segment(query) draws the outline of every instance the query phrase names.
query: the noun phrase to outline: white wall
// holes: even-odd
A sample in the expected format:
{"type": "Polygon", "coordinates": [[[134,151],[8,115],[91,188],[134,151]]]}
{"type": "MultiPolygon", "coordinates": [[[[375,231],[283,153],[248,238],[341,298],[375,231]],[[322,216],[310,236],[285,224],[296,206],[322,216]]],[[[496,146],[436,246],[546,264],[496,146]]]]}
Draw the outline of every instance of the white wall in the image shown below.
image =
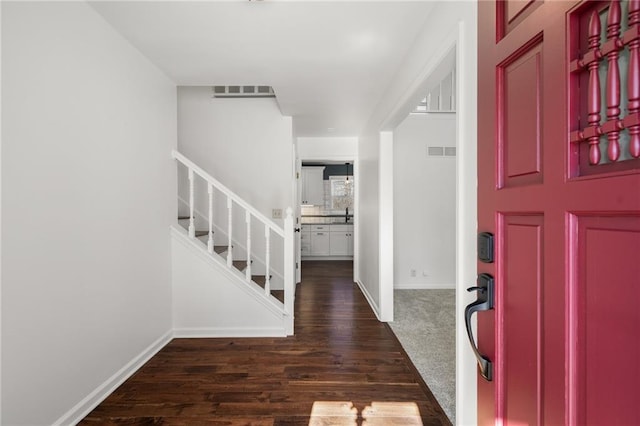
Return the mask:
{"type": "Polygon", "coordinates": [[[381,260],[379,264],[379,277],[380,283],[379,296],[380,300],[379,307],[379,320],[384,321],[392,321],[394,313],[393,298],[393,262],[387,259],[393,259],[394,253],[394,230],[393,225],[394,221],[393,154],[394,134],[390,131],[380,132],[379,151],[380,160],[379,165],[379,187],[378,191],[379,201],[379,206],[378,210],[380,227],[379,234],[379,255],[381,260]]]}
{"type": "MultiPolygon", "coordinates": [[[[294,174],[293,163],[294,159],[291,117],[283,116],[273,98],[251,98],[227,99],[213,98],[211,87],[178,87],[178,150],[220,182],[278,225],[283,226],[284,219],[272,219],[272,209],[282,209],[283,218],[287,208],[295,206],[292,185],[294,174]]],[[[214,225],[219,228],[214,233],[215,245],[227,245],[228,214],[225,196],[216,191],[214,197],[214,225]]],[[[244,211],[233,205],[233,222],[234,259],[245,260],[246,230],[244,211]]],[[[251,227],[254,274],[263,274],[265,254],[264,226],[254,220],[251,227]]],[[[276,274],[284,277],[283,239],[272,234],[270,264],[276,274]]],[[[208,218],[208,196],[205,182],[196,177],[195,194],[195,207],[204,217],[208,218]]],[[[181,169],[179,173],[180,197],[188,201],[186,171],[181,169]]],[[[208,229],[208,222],[196,221],[196,229],[208,229]]],[[[278,288],[277,280],[274,280],[274,289],[278,288]]]]}
{"type": "Polygon", "coordinates": [[[357,153],[357,149],[358,137],[300,137],[297,139],[298,151],[298,158],[305,160],[324,160],[336,158],[342,158],[350,160],[355,160],[357,153]]]}
{"type": "MultiPolygon", "coordinates": [[[[377,306],[390,303],[380,298],[380,292],[384,292],[393,287],[393,279],[381,281],[378,271],[380,267],[379,262],[393,263],[393,254],[386,251],[379,243],[380,229],[387,229],[394,224],[380,222],[379,212],[382,204],[389,202],[380,198],[378,179],[380,179],[380,162],[384,170],[390,170],[383,163],[389,159],[380,157],[380,132],[391,131],[405,119],[410,111],[433,85],[433,77],[439,82],[442,76],[442,62],[448,62],[459,35],[458,23],[464,23],[468,29],[468,42],[473,44],[472,51],[475,56],[475,34],[477,10],[475,2],[461,1],[459,2],[437,2],[425,23],[423,32],[419,34],[391,82],[382,95],[360,138],[358,147],[361,166],[361,180],[364,186],[361,190],[361,215],[359,241],[362,248],[367,247],[363,254],[359,267],[361,283],[365,293],[369,293],[377,306]]],[[[476,83],[475,63],[472,67],[457,70],[457,78],[476,83]]],[[[474,92],[467,92],[464,96],[475,96],[474,92]]],[[[392,316],[384,320],[392,320],[392,316]]]]}
{"type": "Polygon", "coordinates": [[[279,311],[260,297],[256,297],[255,286],[245,283],[242,272],[229,270],[225,264],[212,261],[205,247],[198,248],[194,246],[184,230],[177,228],[172,231],[173,322],[175,337],[286,337],[285,316],[279,311]],[[240,278],[239,283],[233,280],[232,274],[240,278]]]}
{"type": "Polygon", "coordinates": [[[380,143],[379,136],[375,134],[359,138],[358,151],[358,173],[355,178],[356,180],[357,214],[354,219],[358,226],[358,232],[356,232],[354,244],[359,245],[359,259],[354,264],[358,284],[367,298],[377,316],[380,317],[379,249],[379,183],[380,143]]]}
{"type": "MultiPolygon", "coordinates": [[[[212,98],[211,87],[178,87],[178,150],[268,217],[272,217],[272,209],[293,207],[293,196],[291,184],[293,177],[292,122],[291,117],[283,116],[273,98],[255,98],[228,99],[212,98]]],[[[274,220],[282,225],[283,220],[274,220]]]]}
{"type": "Polygon", "coordinates": [[[175,220],[175,166],[169,155],[176,142],[176,92],[174,84],[108,25],[86,3],[2,3],[2,231],[2,423],[9,425],[48,425],[58,421],[73,423],[81,412],[95,403],[90,394],[111,381],[149,348],[154,350],[171,329],[171,285],[169,224],[175,220]]]}
{"type": "MultiPolygon", "coordinates": [[[[1,313],[2,299],[2,239],[1,237],[2,233],[2,159],[2,115],[2,102],[0,101],[0,358],[1,360],[2,348],[2,317],[1,313]]],[[[2,363],[0,360],[0,413],[2,412],[2,363]]],[[[2,98],[2,56],[0,53],[0,99],[2,98]]],[[[2,44],[2,6],[0,3],[0,47],[2,44]]],[[[2,415],[0,414],[0,425],[2,424],[2,415]]]]}
{"type": "Polygon", "coordinates": [[[456,127],[456,114],[411,114],[398,126],[394,132],[394,282],[396,288],[455,288],[456,190],[456,158],[449,156],[435,157],[427,155],[427,146],[444,146],[455,147],[456,127]],[[410,270],[415,270],[415,277],[411,276],[410,270]]]}
{"type": "MultiPolygon", "coordinates": [[[[425,21],[424,30],[416,39],[408,54],[389,85],[381,96],[380,101],[359,138],[358,151],[360,166],[359,180],[362,184],[359,192],[361,213],[359,217],[360,231],[357,235],[362,250],[358,270],[361,287],[371,296],[373,309],[379,309],[378,304],[390,303],[381,299],[381,293],[388,294],[394,282],[381,281],[379,276],[380,262],[393,262],[380,244],[380,229],[394,225],[381,222],[379,211],[382,200],[379,195],[380,132],[393,130],[424,95],[421,89],[428,89],[428,78],[445,58],[452,46],[456,46],[457,88],[457,119],[459,123],[456,135],[458,148],[456,185],[457,191],[457,229],[456,318],[462,319],[465,305],[473,301],[473,297],[465,292],[464,288],[475,282],[476,264],[475,248],[476,218],[476,178],[477,54],[477,3],[473,1],[436,2],[431,15],[425,21]]],[[[467,342],[462,321],[456,323],[456,356],[457,422],[461,425],[476,424],[476,368],[471,350],[467,342]]]]}

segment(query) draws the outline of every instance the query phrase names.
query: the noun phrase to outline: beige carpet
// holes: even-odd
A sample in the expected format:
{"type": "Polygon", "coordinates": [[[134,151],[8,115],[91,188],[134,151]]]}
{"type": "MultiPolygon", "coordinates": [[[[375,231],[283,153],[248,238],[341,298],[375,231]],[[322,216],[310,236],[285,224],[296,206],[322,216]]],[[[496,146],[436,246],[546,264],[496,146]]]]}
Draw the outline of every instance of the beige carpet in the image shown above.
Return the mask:
{"type": "Polygon", "coordinates": [[[394,290],[394,322],[389,323],[407,353],[451,421],[455,425],[455,290],[394,290]]]}

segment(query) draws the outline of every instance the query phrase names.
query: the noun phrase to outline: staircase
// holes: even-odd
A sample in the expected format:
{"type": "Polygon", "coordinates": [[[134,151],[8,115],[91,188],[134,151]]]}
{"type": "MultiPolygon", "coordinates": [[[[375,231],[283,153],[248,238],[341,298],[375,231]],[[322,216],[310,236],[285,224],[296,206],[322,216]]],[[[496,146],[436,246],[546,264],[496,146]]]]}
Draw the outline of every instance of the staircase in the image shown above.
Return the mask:
{"type": "MultiPolygon", "coordinates": [[[[266,275],[255,275],[251,274],[251,281],[260,286],[263,290],[266,288],[267,282],[266,275]]],[[[229,245],[213,245],[213,252],[225,259],[226,259],[229,245]]],[[[248,260],[232,260],[232,266],[239,271],[246,273],[248,260]]],[[[205,230],[196,230],[195,235],[196,239],[200,240],[203,244],[207,244],[207,240],[209,236],[209,232],[205,230]]],[[[270,294],[283,304],[284,304],[284,290],[280,290],[270,289],[270,294]]],[[[182,227],[188,230],[188,224],[190,221],[190,216],[179,216],[178,219],[182,227]]],[[[271,274],[269,277],[269,283],[273,277],[271,274]]]]}
{"type": "MultiPolygon", "coordinates": [[[[179,283],[174,285],[174,293],[188,291],[190,300],[196,302],[207,325],[201,325],[195,320],[190,319],[192,329],[212,329],[212,324],[242,324],[240,337],[253,334],[242,330],[258,329],[275,315],[281,317],[283,335],[293,335],[294,273],[293,217],[291,208],[287,209],[283,227],[278,225],[180,153],[173,150],[172,155],[177,163],[179,176],[185,177],[179,184],[179,213],[176,226],[172,228],[172,237],[193,252],[195,257],[186,261],[184,252],[179,257],[179,283]],[[201,275],[191,277],[191,272],[183,269],[203,270],[195,262],[195,258],[218,271],[209,278],[201,275]],[[225,301],[226,288],[242,288],[242,297],[237,291],[225,301]],[[209,313],[206,304],[207,299],[211,301],[211,318],[206,317],[209,313]],[[201,282],[211,281],[211,288],[202,288],[201,282]],[[221,317],[219,311],[230,310],[226,317],[221,317]],[[255,312],[264,306],[265,313],[255,312]],[[229,304],[234,304],[234,309],[229,310],[229,304]]],[[[193,317],[187,304],[181,304],[174,317],[193,317]]],[[[174,270],[177,261],[174,254],[174,270]]],[[[234,333],[227,330],[225,336],[234,333]]],[[[208,333],[195,333],[202,336],[208,333]]]]}

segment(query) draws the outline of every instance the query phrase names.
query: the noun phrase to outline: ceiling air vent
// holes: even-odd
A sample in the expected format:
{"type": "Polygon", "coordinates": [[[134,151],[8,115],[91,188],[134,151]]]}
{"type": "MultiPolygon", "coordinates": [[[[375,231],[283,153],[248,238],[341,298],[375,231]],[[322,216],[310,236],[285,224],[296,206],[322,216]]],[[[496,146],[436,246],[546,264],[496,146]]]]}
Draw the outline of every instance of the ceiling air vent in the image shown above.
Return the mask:
{"type": "Polygon", "coordinates": [[[218,98],[274,98],[275,94],[272,87],[268,86],[243,86],[235,85],[233,86],[213,86],[213,97],[218,98]]]}

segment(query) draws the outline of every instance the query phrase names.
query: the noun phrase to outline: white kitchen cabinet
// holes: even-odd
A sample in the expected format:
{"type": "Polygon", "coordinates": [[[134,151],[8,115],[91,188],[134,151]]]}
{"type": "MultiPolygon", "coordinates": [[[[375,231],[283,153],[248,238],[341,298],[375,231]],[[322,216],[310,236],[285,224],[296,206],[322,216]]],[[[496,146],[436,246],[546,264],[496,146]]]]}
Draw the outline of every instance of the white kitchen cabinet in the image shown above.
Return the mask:
{"type": "Polygon", "coordinates": [[[301,225],[301,256],[307,256],[311,255],[311,225],[301,225]]]}
{"type": "Polygon", "coordinates": [[[347,238],[347,255],[349,256],[353,256],[354,254],[354,244],[353,229],[348,233],[347,238]]]}
{"type": "Polygon", "coordinates": [[[312,225],[311,234],[311,256],[325,256],[330,255],[330,225],[312,225]]]}
{"type": "Polygon", "coordinates": [[[303,257],[316,256],[353,256],[353,224],[307,224],[301,226],[301,254],[303,257]]]}
{"type": "Polygon", "coordinates": [[[325,167],[313,166],[302,167],[302,205],[316,205],[320,206],[324,205],[324,187],[323,176],[325,167]]]}
{"type": "Polygon", "coordinates": [[[348,255],[348,233],[343,231],[334,231],[330,233],[330,255],[335,256],[344,256],[348,255]]]}
{"type": "Polygon", "coordinates": [[[353,256],[353,225],[344,225],[331,225],[330,230],[330,255],[335,256],[353,256]]]}

